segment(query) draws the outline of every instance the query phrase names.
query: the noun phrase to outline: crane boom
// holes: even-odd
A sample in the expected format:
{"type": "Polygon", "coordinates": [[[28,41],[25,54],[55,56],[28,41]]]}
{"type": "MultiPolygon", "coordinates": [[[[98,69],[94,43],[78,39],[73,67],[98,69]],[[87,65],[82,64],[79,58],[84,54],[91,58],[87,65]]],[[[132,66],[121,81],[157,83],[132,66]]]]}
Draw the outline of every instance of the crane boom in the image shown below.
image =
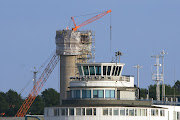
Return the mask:
{"type": "Polygon", "coordinates": [[[60,59],[60,57],[55,54],[57,53],[55,53],[48,64],[39,78],[35,85],[35,89],[34,87],[29,94],[29,95],[23,103],[18,111],[15,116],[18,117],[24,117],[27,112],[37,96],[40,91],[47,80],[51,73],[52,72],[59,61],[60,59]]]}
{"type": "Polygon", "coordinates": [[[90,23],[97,20],[102,17],[111,12],[111,10],[107,10],[109,11],[104,12],[93,17],[89,19],[81,24],[77,26],[75,22],[74,17],[71,17],[71,18],[73,22],[75,27],[71,29],[74,31],[77,31],[77,29],[90,23]]]}

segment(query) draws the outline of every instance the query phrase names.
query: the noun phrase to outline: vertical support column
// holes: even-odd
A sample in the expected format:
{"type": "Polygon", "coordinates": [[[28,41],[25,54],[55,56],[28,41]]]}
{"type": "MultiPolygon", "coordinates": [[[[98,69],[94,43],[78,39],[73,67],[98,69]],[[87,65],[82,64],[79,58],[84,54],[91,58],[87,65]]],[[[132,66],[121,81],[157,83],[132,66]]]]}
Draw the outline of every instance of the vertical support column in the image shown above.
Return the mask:
{"type": "Polygon", "coordinates": [[[75,62],[76,56],[72,56],[68,55],[69,56],[64,55],[60,55],[60,105],[62,102],[62,100],[67,99],[68,95],[67,93],[69,90],[69,89],[68,86],[69,88],[70,77],[75,76],[75,68],[76,64],[75,62]]]}

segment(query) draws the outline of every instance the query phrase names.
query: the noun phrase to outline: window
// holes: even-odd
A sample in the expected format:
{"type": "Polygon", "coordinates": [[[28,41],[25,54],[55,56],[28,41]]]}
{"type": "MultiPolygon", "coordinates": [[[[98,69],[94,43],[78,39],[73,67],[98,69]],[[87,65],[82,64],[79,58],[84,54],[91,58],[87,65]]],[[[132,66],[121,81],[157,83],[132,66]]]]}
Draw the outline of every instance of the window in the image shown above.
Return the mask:
{"type": "Polygon", "coordinates": [[[89,75],[88,66],[83,66],[84,74],[85,75],[89,75]]]}
{"type": "Polygon", "coordinates": [[[111,70],[111,66],[108,66],[107,75],[110,75],[111,70]]]}
{"type": "Polygon", "coordinates": [[[116,77],[117,75],[117,71],[118,73],[119,66],[116,66],[115,75],[116,77]]]}
{"type": "Polygon", "coordinates": [[[119,67],[118,76],[119,76],[121,71],[121,67],[119,67]]]}
{"type": "Polygon", "coordinates": [[[61,108],[61,115],[64,116],[66,112],[65,113],[65,108],[61,108]]]}
{"type": "Polygon", "coordinates": [[[92,108],[86,108],[86,115],[92,115],[92,108]]]}
{"type": "Polygon", "coordinates": [[[109,115],[112,115],[112,108],[109,108],[109,115]]]}
{"type": "Polygon", "coordinates": [[[120,109],[120,114],[121,116],[125,116],[125,109],[123,108],[120,109]]]}
{"type": "Polygon", "coordinates": [[[119,109],[118,108],[114,108],[113,111],[113,115],[119,115],[119,109]]]}
{"type": "Polygon", "coordinates": [[[165,111],[164,110],[160,110],[160,116],[165,116],[165,111]]]}
{"type": "Polygon", "coordinates": [[[96,108],[93,108],[93,115],[96,116],[96,108]]]}
{"type": "Polygon", "coordinates": [[[103,66],[103,75],[106,75],[106,66],[103,66]]]}
{"type": "Polygon", "coordinates": [[[76,108],[76,115],[81,115],[81,108],[76,108]]]}
{"type": "Polygon", "coordinates": [[[146,111],[146,109],[142,109],[141,114],[141,116],[147,116],[146,111]]]}
{"type": "Polygon", "coordinates": [[[91,98],[91,90],[82,90],[82,98],[91,98]]]}
{"type": "Polygon", "coordinates": [[[71,91],[72,96],[71,94],[72,98],[80,98],[80,90],[71,90],[71,91]]]}
{"type": "Polygon", "coordinates": [[[105,93],[105,97],[108,98],[115,98],[115,90],[106,90],[105,93]]]}
{"type": "Polygon", "coordinates": [[[93,90],[93,98],[104,98],[104,90],[93,90]]]}
{"type": "Polygon", "coordinates": [[[59,116],[59,110],[60,109],[56,108],[54,110],[54,116],[59,116]]]}
{"type": "Polygon", "coordinates": [[[74,115],[74,108],[69,108],[69,115],[74,115]]]}
{"type": "Polygon", "coordinates": [[[89,66],[90,71],[90,75],[95,75],[95,73],[94,66],[89,66]]]}
{"type": "Polygon", "coordinates": [[[108,108],[103,108],[103,115],[108,115],[108,108]]]}
{"type": "Polygon", "coordinates": [[[95,66],[96,70],[96,75],[101,75],[101,66],[95,66]]]}
{"type": "Polygon", "coordinates": [[[141,109],[136,109],[136,116],[141,116],[141,109]]]}
{"type": "Polygon", "coordinates": [[[156,116],[159,116],[158,111],[158,109],[156,109],[156,116]]]}
{"type": "Polygon", "coordinates": [[[78,66],[79,74],[82,75],[83,75],[82,71],[81,66],[78,66]]]}
{"type": "Polygon", "coordinates": [[[116,66],[113,66],[112,76],[114,76],[114,74],[116,66]]]}
{"type": "Polygon", "coordinates": [[[151,116],[155,116],[155,109],[151,109],[151,116]]]}
{"type": "Polygon", "coordinates": [[[134,109],[133,108],[129,108],[129,116],[134,116],[134,109]]]}
{"type": "Polygon", "coordinates": [[[85,108],[82,108],[82,115],[85,115],[85,108]]]}

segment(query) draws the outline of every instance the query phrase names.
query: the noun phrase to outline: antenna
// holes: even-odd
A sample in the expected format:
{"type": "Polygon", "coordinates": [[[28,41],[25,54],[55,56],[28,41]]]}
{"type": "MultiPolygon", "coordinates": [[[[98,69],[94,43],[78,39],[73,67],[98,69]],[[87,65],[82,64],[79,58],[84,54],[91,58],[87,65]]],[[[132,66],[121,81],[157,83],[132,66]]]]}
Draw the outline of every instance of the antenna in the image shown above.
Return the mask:
{"type": "Polygon", "coordinates": [[[157,86],[156,87],[156,97],[157,101],[160,101],[160,84],[159,86],[161,80],[162,82],[163,79],[163,75],[161,74],[159,74],[159,67],[163,66],[160,64],[159,63],[159,58],[163,56],[157,55],[155,55],[150,57],[155,58],[156,58],[156,64],[153,66],[156,66],[156,73],[153,72],[152,75],[152,80],[156,81],[157,86]]]}
{"type": "Polygon", "coordinates": [[[164,52],[164,50],[161,51],[163,52],[160,52],[162,59],[162,101],[165,101],[165,91],[164,78],[164,55],[169,53],[164,52]]]}
{"type": "Polygon", "coordinates": [[[141,67],[138,63],[137,65],[132,67],[137,68],[137,83],[138,91],[137,98],[139,98],[139,68],[142,68],[142,65],[141,67]]]}
{"type": "MultiPolygon", "coordinates": [[[[119,56],[119,64],[120,62],[120,56],[124,55],[121,53],[123,52],[118,51],[116,53],[115,51],[116,60],[117,60],[117,56],[119,56]]],[[[118,61],[116,61],[116,62],[117,62],[118,61]]]]}

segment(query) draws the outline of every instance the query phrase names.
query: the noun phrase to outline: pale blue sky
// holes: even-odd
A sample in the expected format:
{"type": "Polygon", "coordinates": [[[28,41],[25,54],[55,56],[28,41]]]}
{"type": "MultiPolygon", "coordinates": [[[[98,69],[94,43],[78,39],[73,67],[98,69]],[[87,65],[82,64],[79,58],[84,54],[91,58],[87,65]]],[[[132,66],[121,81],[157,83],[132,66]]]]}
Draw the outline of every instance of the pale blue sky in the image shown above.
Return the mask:
{"type": "MultiPolygon", "coordinates": [[[[103,0],[37,0],[32,0],[28,1],[20,0],[0,0],[0,77],[0,91],[6,92],[10,89],[16,90],[18,93],[23,88],[28,81],[32,79],[32,71],[34,66],[40,67],[55,49],[55,34],[57,29],[64,29],[69,23],[71,16],[84,15],[82,14],[94,13],[111,9],[112,11],[112,49],[110,53],[109,24],[110,15],[107,15],[97,21],[90,24],[80,29],[90,29],[96,32],[96,62],[110,62],[115,51],[119,50],[124,54],[121,58],[121,62],[125,63],[123,74],[134,75],[136,76],[136,69],[132,67],[137,64],[144,66],[140,71],[140,87],[147,88],[147,86],[154,83],[151,79],[151,66],[155,63],[155,59],[151,59],[151,55],[158,54],[163,49],[169,54],[165,56],[165,83],[172,85],[174,80],[174,66],[176,71],[176,79],[180,79],[179,69],[180,65],[180,53],[179,55],[180,47],[179,48],[180,40],[180,0],[103,0]]],[[[48,80],[43,89],[51,87],[59,91],[58,69],[57,67],[48,80]]],[[[25,97],[31,91],[32,84],[21,94],[25,97]]],[[[75,18],[77,22],[88,17],[78,17],[80,18],[75,18]]]]}

